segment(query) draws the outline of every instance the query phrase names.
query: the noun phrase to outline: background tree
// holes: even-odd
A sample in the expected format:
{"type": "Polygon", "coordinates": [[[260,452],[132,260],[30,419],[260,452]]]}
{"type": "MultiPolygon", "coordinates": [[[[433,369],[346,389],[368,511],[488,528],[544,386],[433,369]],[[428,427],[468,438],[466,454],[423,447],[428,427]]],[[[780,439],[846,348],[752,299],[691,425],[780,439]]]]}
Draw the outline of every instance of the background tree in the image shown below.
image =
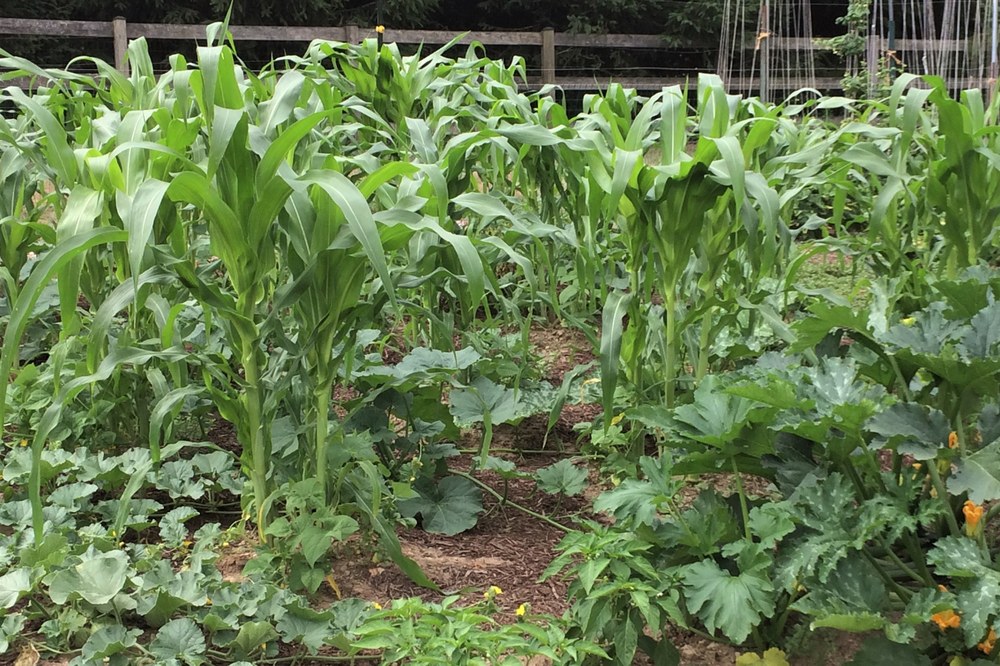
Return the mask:
{"type": "MultiPolygon", "coordinates": [[[[663,74],[667,65],[677,72],[712,66],[724,0],[575,0],[568,2],[526,0],[333,0],[232,0],[233,24],[284,25],[345,25],[374,26],[379,18],[388,27],[408,29],[483,30],[538,30],[548,27],[561,31],[592,34],[613,32],[664,35],[666,45],[680,51],[651,51],[643,53],[568,49],[559,51],[559,63],[577,75],[606,75],[627,69],[633,76],[663,74]]],[[[231,0],[152,0],[140,3],[123,0],[39,0],[32,2],[0,0],[0,17],[105,20],[121,15],[132,22],[206,23],[225,15],[231,0]]],[[[5,38],[3,48],[49,66],[61,66],[75,56],[83,53],[109,59],[112,47],[107,40],[68,40],[61,38],[5,38]]],[[[286,52],[299,53],[304,45],[242,45],[241,56],[250,64],[286,52]]],[[[191,51],[191,43],[151,42],[154,56],[165,59],[169,53],[191,51]]],[[[515,53],[491,48],[490,56],[505,57],[515,53]]],[[[529,54],[529,66],[536,65],[529,54]]]]}

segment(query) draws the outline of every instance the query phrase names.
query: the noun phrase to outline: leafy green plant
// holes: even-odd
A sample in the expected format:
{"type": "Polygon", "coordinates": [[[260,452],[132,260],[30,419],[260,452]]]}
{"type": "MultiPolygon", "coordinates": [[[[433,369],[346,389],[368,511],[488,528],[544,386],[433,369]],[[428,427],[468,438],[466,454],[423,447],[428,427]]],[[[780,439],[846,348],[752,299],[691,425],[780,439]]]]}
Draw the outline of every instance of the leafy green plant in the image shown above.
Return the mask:
{"type": "Polygon", "coordinates": [[[367,622],[355,630],[358,638],[353,644],[353,651],[372,649],[382,650],[385,663],[435,664],[444,661],[461,664],[497,663],[504,664],[520,664],[525,659],[540,656],[566,663],[584,663],[591,658],[607,658],[607,654],[590,640],[570,635],[561,621],[553,617],[529,614],[523,605],[516,613],[521,620],[513,624],[499,624],[492,616],[495,611],[494,596],[499,588],[494,588],[472,605],[459,605],[460,597],[456,595],[447,596],[437,604],[414,599],[394,602],[390,607],[378,609],[367,622]]]}
{"type": "Polygon", "coordinates": [[[680,616],[676,594],[671,593],[669,582],[658,575],[648,551],[650,546],[628,531],[610,529],[591,523],[586,532],[573,532],[560,543],[560,552],[543,574],[543,579],[565,572],[573,574],[568,595],[575,601],[570,614],[582,637],[604,647],[612,663],[630,664],[639,650],[659,664],[679,664],[679,654],[668,638],[658,634],[666,621],[680,616]],[[643,632],[646,625],[656,632],[652,638],[643,632]]]}
{"type": "Polygon", "coordinates": [[[498,384],[485,377],[479,377],[467,387],[453,389],[449,395],[450,410],[456,423],[461,426],[468,427],[476,423],[482,423],[483,437],[480,453],[480,465],[485,465],[488,457],[493,436],[493,425],[513,421],[519,417],[517,410],[517,392],[498,384]]]}
{"type": "Polygon", "coordinates": [[[475,526],[478,520],[478,514],[483,511],[482,494],[479,488],[469,479],[458,476],[447,476],[439,479],[426,478],[415,486],[416,497],[402,500],[399,505],[400,513],[406,517],[420,516],[423,528],[429,532],[452,535],[468,530],[475,526]]]}
{"type": "Polygon", "coordinates": [[[254,559],[244,572],[248,575],[273,575],[280,572],[279,578],[288,581],[291,589],[315,593],[329,573],[331,548],[336,543],[342,542],[359,529],[358,521],[340,513],[326,503],[323,485],[316,478],[291,484],[278,495],[278,500],[284,500],[283,513],[268,526],[268,535],[277,539],[254,559]]]}
{"type": "MultiPolygon", "coordinates": [[[[787,499],[780,503],[795,531],[780,541],[775,578],[786,591],[802,593],[790,608],[811,618],[810,627],[828,626],[851,631],[883,630],[888,638],[901,643],[916,639],[953,654],[975,646],[989,634],[992,612],[979,605],[947,553],[980,548],[981,502],[992,496],[992,482],[978,473],[989,454],[995,408],[990,398],[993,379],[989,335],[983,335],[990,311],[985,291],[972,289],[973,280],[962,291],[945,281],[938,287],[950,300],[936,302],[902,322],[891,326],[884,306],[873,306],[869,319],[853,318],[846,309],[817,308],[818,317],[801,321],[802,341],[814,340],[836,316],[858,342],[847,350],[848,359],[824,359],[814,368],[772,358],[751,373],[753,383],[735,383],[729,391],[778,409],[768,427],[783,435],[774,457],[766,461],[787,499]],[[952,640],[947,631],[962,626],[964,647],[952,640]],[[892,398],[885,389],[899,390],[899,398],[892,398]]],[[[987,549],[965,566],[990,561],[987,549]]]]}
{"type": "Polygon", "coordinates": [[[562,494],[568,496],[579,495],[587,486],[588,473],[586,468],[575,465],[571,459],[563,459],[546,467],[537,470],[535,474],[539,488],[549,494],[562,494]]]}

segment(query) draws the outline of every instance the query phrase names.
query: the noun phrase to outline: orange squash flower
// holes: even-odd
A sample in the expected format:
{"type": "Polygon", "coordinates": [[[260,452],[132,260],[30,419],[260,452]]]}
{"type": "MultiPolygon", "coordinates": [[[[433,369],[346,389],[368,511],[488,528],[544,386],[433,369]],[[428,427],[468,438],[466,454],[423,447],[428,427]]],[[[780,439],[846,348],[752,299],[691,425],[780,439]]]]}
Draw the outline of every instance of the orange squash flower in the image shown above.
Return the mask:
{"type": "Polygon", "coordinates": [[[949,609],[932,615],[931,619],[942,631],[948,628],[957,628],[960,626],[961,616],[949,609]]]}
{"type": "Polygon", "coordinates": [[[984,640],[977,645],[980,651],[988,655],[992,653],[994,647],[997,639],[997,635],[993,628],[990,628],[988,634],[984,640]]]}
{"type": "Polygon", "coordinates": [[[984,513],[984,507],[975,503],[971,500],[967,500],[963,507],[963,512],[965,519],[965,529],[968,536],[973,537],[977,535],[979,530],[979,525],[984,513]]]}
{"type": "Polygon", "coordinates": [[[958,436],[955,431],[951,431],[948,436],[948,448],[955,449],[958,445],[958,436]]]}

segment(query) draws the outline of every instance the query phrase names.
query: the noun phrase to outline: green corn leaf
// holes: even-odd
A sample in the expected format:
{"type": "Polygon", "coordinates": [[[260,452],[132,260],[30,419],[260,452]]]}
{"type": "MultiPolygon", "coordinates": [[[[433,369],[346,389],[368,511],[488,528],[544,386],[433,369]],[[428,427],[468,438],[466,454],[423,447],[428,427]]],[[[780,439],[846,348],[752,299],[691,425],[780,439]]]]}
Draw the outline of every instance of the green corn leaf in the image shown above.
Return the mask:
{"type": "Polygon", "coordinates": [[[160,452],[163,423],[167,416],[176,417],[176,410],[187,398],[203,394],[203,389],[195,385],[190,385],[183,387],[176,388],[162,396],[156,403],[151,411],[149,427],[149,443],[152,460],[155,466],[160,462],[160,452]]]}
{"type": "Polygon", "coordinates": [[[745,199],[745,191],[746,169],[742,151],[738,140],[732,136],[726,136],[713,140],[723,159],[713,165],[713,170],[721,174],[728,182],[733,191],[737,209],[741,208],[745,199]]]}
{"type": "MultiPolygon", "coordinates": [[[[246,119],[244,110],[217,108],[214,113],[214,119],[210,128],[208,161],[206,174],[210,179],[215,175],[237,132],[238,125],[246,119]]],[[[236,149],[241,149],[241,146],[236,146],[236,149]]]]}
{"type": "Polygon", "coordinates": [[[384,249],[373,217],[367,202],[354,184],[341,174],[328,170],[310,172],[300,177],[300,182],[317,185],[341,209],[352,232],[363,248],[368,258],[382,282],[382,287],[396,308],[395,294],[386,261],[384,249]]]}
{"type": "Polygon", "coordinates": [[[30,111],[32,119],[37,123],[43,131],[45,152],[48,164],[52,167],[62,184],[67,186],[77,182],[78,168],[76,158],[68,142],[68,136],[63,126],[50,111],[34,98],[26,96],[19,88],[10,87],[7,91],[14,101],[30,111]]]}
{"type": "MultiPolygon", "coordinates": [[[[255,177],[256,187],[261,190],[277,175],[281,166],[300,142],[323,120],[330,117],[332,112],[318,112],[301,119],[284,129],[274,141],[269,144],[258,166],[255,177]]],[[[294,177],[294,173],[289,172],[288,178],[294,177]]]]}
{"type": "Polygon", "coordinates": [[[404,554],[393,526],[388,523],[380,511],[380,497],[383,486],[383,479],[371,463],[364,461],[356,462],[363,484],[356,483],[350,476],[344,477],[345,483],[354,492],[354,501],[368,521],[370,526],[379,537],[381,545],[386,551],[392,561],[416,584],[435,591],[441,589],[423,571],[417,563],[404,554]]]}
{"type": "Polygon", "coordinates": [[[624,318],[632,301],[632,295],[624,292],[611,292],[603,308],[600,347],[602,399],[602,405],[604,409],[604,420],[606,429],[610,427],[614,408],[614,395],[618,385],[618,375],[624,322],[624,318]]]}
{"type": "Polygon", "coordinates": [[[549,413],[546,428],[546,433],[543,442],[543,448],[545,447],[549,435],[557,423],[562,413],[563,408],[572,390],[577,379],[593,367],[594,363],[592,362],[585,365],[578,365],[564,375],[563,380],[558,390],[555,395],[553,404],[549,413]]]}
{"type": "MultiPolygon", "coordinates": [[[[93,229],[104,209],[104,198],[102,193],[82,186],[76,186],[71,193],[57,227],[57,244],[64,243],[70,239],[93,229]]],[[[64,338],[75,333],[80,325],[77,309],[84,258],[82,254],[68,261],[58,272],[58,287],[60,298],[60,311],[62,322],[61,334],[64,338]]]]}
{"type": "Polygon", "coordinates": [[[414,231],[428,231],[436,235],[450,245],[458,259],[463,272],[463,276],[468,286],[469,300],[473,312],[465,313],[471,316],[482,300],[485,294],[486,274],[483,264],[483,259],[467,236],[448,232],[430,217],[422,217],[414,212],[408,214],[404,211],[396,211],[395,220],[399,223],[414,231]]]}
{"type": "Polygon", "coordinates": [[[145,139],[148,135],[146,127],[152,112],[147,110],[129,110],[123,117],[115,137],[115,144],[122,147],[119,160],[125,184],[124,194],[132,196],[143,182],[146,174],[146,152],[138,147],[131,147],[145,139]]]}
{"type": "MultiPolygon", "coordinates": [[[[93,247],[107,243],[124,242],[127,238],[126,232],[117,229],[105,228],[98,228],[76,235],[57,245],[38,261],[12,309],[3,338],[3,348],[0,354],[0,376],[9,377],[11,370],[18,355],[22,336],[31,319],[34,308],[43,290],[55,275],[82,253],[93,247]]],[[[0,382],[0,425],[5,424],[6,408],[6,396],[8,381],[0,382]]]]}
{"type": "Polygon", "coordinates": [[[126,245],[134,288],[138,291],[143,262],[147,246],[151,243],[155,220],[161,204],[169,186],[167,183],[154,179],[148,179],[138,186],[132,201],[128,217],[123,220],[123,224],[129,235],[126,245]]]}
{"type": "Polygon", "coordinates": [[[305,75],[296,70],[292,70],[284,73],[277,82],[273,95],[265,102],[261,104],[261,114],[256,123],[265,135],[270,135],[277,127],[291,116],[306,81],[305,75]]]}
{"type": "MultiPolygon", "coordinates": [[[[87,367],[89,372],[94,372],[99,362],[99,356],[103,351],[116,315],[127,308],[136,299],[136,290],[145,286],[155,284],[170,284],[176,280],[175,276],[160,267],[156,266],[147,270],[133,280],[122,283],[111,292],[101,304],[90,325],[90,335],[87,342],[87,367]]],[[[167,343],[164,347],[172,346],[167,343]]]]}

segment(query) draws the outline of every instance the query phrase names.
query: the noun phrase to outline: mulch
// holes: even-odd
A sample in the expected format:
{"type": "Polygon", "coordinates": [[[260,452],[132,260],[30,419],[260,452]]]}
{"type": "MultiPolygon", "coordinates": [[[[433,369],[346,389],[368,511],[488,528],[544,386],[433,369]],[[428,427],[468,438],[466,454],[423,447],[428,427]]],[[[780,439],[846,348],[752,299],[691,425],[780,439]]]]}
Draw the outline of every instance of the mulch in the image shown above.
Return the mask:
{"type": "MultiPolygon", "coordinates": [[[[492,585],[504,591],[495,599],[501,621],[515,621],[514,612],[521,603],[529,604],[532,612],[560,615],[568,608],[565,582],[556,577],[540,583],[539,578],[556,554],[555,547],[565,534],[561,529],[504,504],[488,493],[483,493],[484,512],[474,529],[452,536],[428,533],[418,528],[403,529],[398,532],[404,553],[416,561],[428,576],[442,588],[440,593],[417,586],[392,564],[341,559],[335,564],[334,575],[343,597],[356,596],[383,604],[392,600],[416,596],[429,600],[438,600],[449,594],[460,594],[462,603],[474,603],[492,585]]],[[[513,479],[508,482],[507,497],[511,501],[572,527],[578,517],[585,514],[589,503],[581,497],[570,498],[550,496],[538,491],[532,479],[513,479]]],[[[556,454],[525,456],[517,461],[520,471],[531,471],[553,463],[563,456],[556,454]]],[[[477,477],[503,495],[504,482],[493,472],[478,472],[477,477]]],[[[467,469],[471,459],[465,456],[452,466],[457,469],[467,469]]]]}

